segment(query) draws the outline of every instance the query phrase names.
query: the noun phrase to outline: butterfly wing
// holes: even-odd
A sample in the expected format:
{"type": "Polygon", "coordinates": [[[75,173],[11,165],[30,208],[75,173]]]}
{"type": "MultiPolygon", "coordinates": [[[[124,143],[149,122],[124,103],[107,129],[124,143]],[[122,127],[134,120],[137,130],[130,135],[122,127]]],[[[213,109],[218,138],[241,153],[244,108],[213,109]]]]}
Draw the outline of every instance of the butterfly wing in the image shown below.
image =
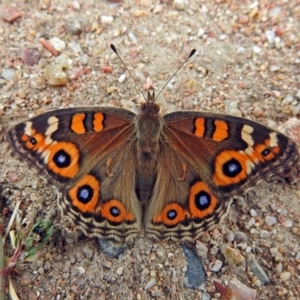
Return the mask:
{"type": "Polygon", "coordinates": [[[141,217],[139,203],[135,193],[135,158],[133,146],[131,142],[134,131],[134,122],[135,114],[119,108],[103,108],[79,108],[63,109],[43,114],[18,125],[8,132],[8,139],[14,150],[34,166],[52,182],[62,190],[63,198],[60,203],[65,215],[72,219],[75,225],[88,236],[106,237],[117,241],[126,240],[137,234],[140,229],[141,217]]]}
{"type": "Polygon", "coordinates": [[[296,144],[284,135],[258,123],[242,118],[232,116],[199,112],[176,112],[164,116],[164,138],[158,163],[156,183],[146,216],[146,230],[150,236],[178,240],[193,240],[198,237],[201,232],[218,223],[224,217],[233,198],[243,194],[261,180],[271,177],[275,174],[287,174],[298,159],[298,152],[296,144]]]}

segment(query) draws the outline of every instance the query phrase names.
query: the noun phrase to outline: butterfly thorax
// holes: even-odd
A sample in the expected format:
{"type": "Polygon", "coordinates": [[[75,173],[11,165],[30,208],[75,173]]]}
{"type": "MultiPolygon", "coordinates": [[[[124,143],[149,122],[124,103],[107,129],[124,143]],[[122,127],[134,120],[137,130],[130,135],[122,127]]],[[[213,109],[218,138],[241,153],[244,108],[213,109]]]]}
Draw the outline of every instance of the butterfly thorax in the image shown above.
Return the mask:
{"type": "Polygon", "coordinates": [[[148,93],[148,98],[146,102],[141,105],[141,114],[137,117],[136,124],[136,140],[137,162],[137,190],[141,203],[146,203],[150,198],[155,183],[158,154],[160,150],[160,143],[162,135],[163,118],[159,114],[159,105],[154,102],[154,93],[152,94],[148,93]]]}

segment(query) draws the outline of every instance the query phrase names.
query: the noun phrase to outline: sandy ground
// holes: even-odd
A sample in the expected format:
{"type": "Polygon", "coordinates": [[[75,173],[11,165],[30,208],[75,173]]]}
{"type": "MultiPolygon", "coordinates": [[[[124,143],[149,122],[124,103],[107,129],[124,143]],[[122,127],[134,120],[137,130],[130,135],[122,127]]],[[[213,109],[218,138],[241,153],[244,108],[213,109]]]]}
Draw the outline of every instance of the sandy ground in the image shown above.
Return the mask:
{"type": "MultiPolygon", "coordinates": [[[[195,290],[186,287],[187,261],[179,244],[153,241],[141,236],[117,258],[109,258],[100,248],[96,240],[80,237],[75,240],[68,237],[64,223],[57,209],[55,190],[34,170],[12,156],[5,138],[5,131],[18,122],[42,112],[56,108],[86,105],[107,105],[120,106],[135,111],[142,99],[135,85],[109,47],[110,42],[115,44],[140,87],[147,88],[152,84],[159,91],[194,47],[198,52],[168,85],[158,100],[165,112],[183,109],[197,109],[234,114],[262,122],[274,128],[293,117],[299,117],[300,105],[300,1],[205,1],[187,0],[173,1],[131,0],[114,3],[103,1],[6,1],[0,2],[0,50],[1,56],[0,135],[0,190],[2,197],[2,223],[6,226],[16,202],[22,200],[19,212],[24,230],[40,216],[52,220],[56,232],[32,264],[19,260],[10,276],[20,299],[234,299],[215,287],[214,280],[226,286],[234,279],[243,285],[240,289],[247,299],[300,299],[300,223],[300,188],[282,183],[266,184],[258,188],[244,200],[234,204],[227,219],[195,245],[207,275],[205,282],[195,290]],[[59,86],[53,86],[47,81],[46,66],[58,64],[54,51],[42,45],[41,39],[52,42],[60,54],[65,54],[71,61],[68,69],[66,82],[59,86]],[[269,282],[263,285],[248,263],[253,258],[265,272],[269,282]],[[231,265],[222,251],[226,247],[231,250],[235,259],[231,265]],[[21,15],[17,18],[11,17],[11,6],[21,15]]],[[[6,255],[11,257],[14,252],[8,240],[5,245],[6,255]]],[[[237,290],[230,289],[234,296],[239,295],[237,290]]]]}

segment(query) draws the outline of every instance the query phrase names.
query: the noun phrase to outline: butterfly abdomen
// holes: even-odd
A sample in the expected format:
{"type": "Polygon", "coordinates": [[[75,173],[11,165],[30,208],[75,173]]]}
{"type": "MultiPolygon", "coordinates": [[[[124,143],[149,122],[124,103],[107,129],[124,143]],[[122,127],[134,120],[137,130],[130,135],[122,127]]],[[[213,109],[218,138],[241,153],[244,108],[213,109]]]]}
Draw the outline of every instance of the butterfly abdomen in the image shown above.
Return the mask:
{"type": "Polygon", "coordinates": [[[154,104],[147,102],[144,107],[145,113],[140,116],[136,121],[136,140],[137,162],[137,170],[136,191],[140,201],[143,204],[147,203],[150,198],[152,194],[155,182],[156,175],[157,161],[158,155],[160,151],[160,146],[162,135],[162,129],[163,119],[158,115],[158,110],[152,111],[151,109],[152,114],[148,112],[148,106],[154,104]]]}

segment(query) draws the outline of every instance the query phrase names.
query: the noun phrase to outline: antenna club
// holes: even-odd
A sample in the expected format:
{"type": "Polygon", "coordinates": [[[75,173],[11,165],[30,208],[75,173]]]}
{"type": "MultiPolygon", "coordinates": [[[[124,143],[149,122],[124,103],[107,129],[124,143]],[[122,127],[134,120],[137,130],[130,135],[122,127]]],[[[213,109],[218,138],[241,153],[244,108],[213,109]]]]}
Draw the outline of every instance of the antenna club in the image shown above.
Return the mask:
{"type": "Polygon", "coordinates": [[[112,49],[115,54],[118,54],[117,50],[114,44],[110,44],[111,49],[112,49]]]}
{"type": "Polygon", "coordinates": [[[192,51],[190,53],[188,58],[190,58],[195,54],[196,50],[197,49],[192,49],[192,51]]]}

